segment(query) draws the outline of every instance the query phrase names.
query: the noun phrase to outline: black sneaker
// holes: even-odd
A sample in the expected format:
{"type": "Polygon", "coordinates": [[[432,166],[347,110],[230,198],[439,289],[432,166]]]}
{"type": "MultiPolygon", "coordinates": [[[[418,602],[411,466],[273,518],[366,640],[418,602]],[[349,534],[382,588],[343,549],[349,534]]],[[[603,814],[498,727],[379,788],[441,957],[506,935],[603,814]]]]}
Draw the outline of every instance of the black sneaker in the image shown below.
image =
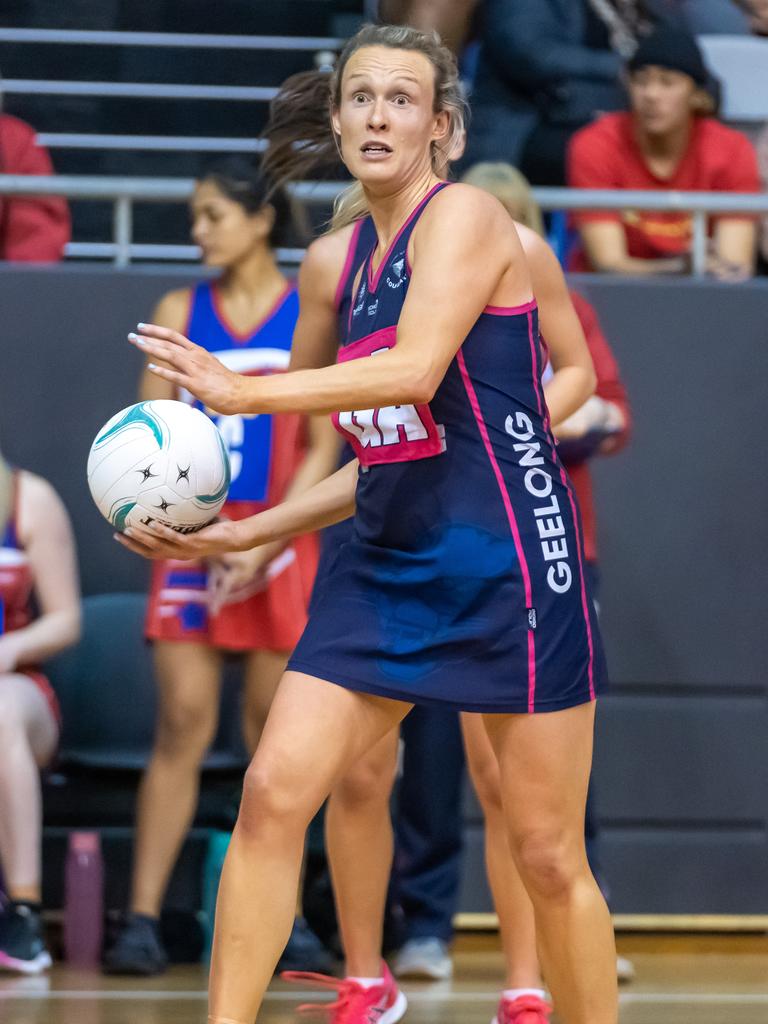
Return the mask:
{"type": "Polygon", "coordinates": [[[310,928],[304,917],[297,917],[286,947],[276,967],[276,973],[284,971],[297,971],[327,974],[331,972],[335,965],[334,957],[310,928]]]}
{"type": "Polygon", "coordinates": [[[41,914],[28,905],[7,904],[0,914],[0,970],[12,971],[30,975],[39,974],[51,967],[52,960],[44,944],[41,914]]]}
{"type": "Polygon", "coordinates": [[[137,914],[131,914],[114,944],[105,957],[104,968],[106,973],[120,975],[150,976],[164,973],[168,964],[168,958],[160,940],[159,921],[146,916],[137,914]]]}

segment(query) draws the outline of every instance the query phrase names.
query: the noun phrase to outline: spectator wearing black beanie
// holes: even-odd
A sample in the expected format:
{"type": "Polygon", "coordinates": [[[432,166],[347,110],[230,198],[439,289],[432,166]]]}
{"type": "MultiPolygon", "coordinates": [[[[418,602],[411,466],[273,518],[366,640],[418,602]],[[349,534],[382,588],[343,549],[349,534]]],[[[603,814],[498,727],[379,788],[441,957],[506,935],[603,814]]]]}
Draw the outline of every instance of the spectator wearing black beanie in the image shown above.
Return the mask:
{"type": "MultiPolygon", "coordinates": [[[[664,26],[641,41],[626,65],[630,112],[607,114],[575,134],[569,149],[569,184],[577,188],[676,191],[705,191],[756,192],[760,190],[755,153],[748,139],[711,116],[714,105],[708,88],[710,77],[696,39],[683,32],[664,26]]],[[[581,234],[582,248],[576,253],[572,269],[634,274],[680,274],[689,270],[692,239],[692,216],[680,210],[654,211],[625,210],[621,211],[581,211],[575,218],[581,234]]],[[[723,280],[741,280],[753,274],[755,254],[755,218],[730,214],[709,218],[709,271],[723,280]]]]}

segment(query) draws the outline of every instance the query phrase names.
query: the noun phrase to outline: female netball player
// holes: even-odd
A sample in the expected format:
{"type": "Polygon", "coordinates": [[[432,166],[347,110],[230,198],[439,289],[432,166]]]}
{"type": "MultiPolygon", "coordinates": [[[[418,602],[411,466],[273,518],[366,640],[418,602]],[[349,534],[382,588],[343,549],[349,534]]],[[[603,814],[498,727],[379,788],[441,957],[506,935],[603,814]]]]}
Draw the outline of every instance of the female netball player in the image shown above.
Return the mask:
{"type": "MultiPolygon", "coordinates": [[[[288,654],[302,633],[316,564],[316,538],[306,536],[291,544],[254,551],[250,556],[223,556],[190,564],[171,560],[154,565],[146,635],[152,641],[159,689],[159,712],[154,750],[139,793],[131,915],[105,961],[111,973],[154,974],[164,969],[167,961],[159,936],[158,920],[168,880],[197,806],[200,765],[216,731],[225,652],[244,656],[243,732],[249,752],[253,753],[288,654]]],[[[196,185],[191,207],[193,240],[200,246],[205,265],[222,271],[216,279],[166,294],[156,308],[153,320],[197,338],[226,365],[245,374],[271,374],[286,371],[298,309],[297,290],[278,269],[273,247],[289,231],[293,213],[281,190],[268,195],[269,185],[259,167],[241,158],[216,164],[196,185]]],[[[320,480],[336,468],[338,441],[327,417],[310,419],[292,413],[245,418],[239,415],[215,418],[231,453],[232,484],[223,515],[234,520],[251,515],[320,480]]],[[[284,966],[329,968],[333,960],[301,919],[297,921],[284,966]]],[[[174,385],[146,371],[141,386],[142,400],[185,397],[174,385]]]]}
{"type": "MultiPolygon", "coordinates": [[[[542,360],[529,272],[512,221],[495,199],[466,185],[446,185],[433,171],[464,126],[454,61],[435,38],[409,29],[365,28],[346,46],[333,80],[332,123],[346,164],[360,183],[379,238],[361,271],[339,365],[250,380],[232,373],[179,333],[144,324],[131,341],[153,358],[154,371],[221,412],[333,411],[340,432],[351,440],[359,459],[297,498],[240,523],[220,523],[188,539],[164,529],[132,531],[123,543],[143,555],[190,557],[249,547],[337,521],[355,511],[355,536],[338,554],[277,692],[258,751],[247,774],[243,801],[221,885],[212,969],[210,1022],[252,1022],[290,926],[306,824],[339,777],[403,718],[416,701],[481,712],[500,766],[506,824],[517,865],[533,903],[545,968],[558,1010],[567,1024],[614,1024],[616,1017],[615,955],[610,919],[584,854],[583,815],[591,755],[595,697],[605,681],[602,650],[584,576],[576,504],[557,456],[541,389],[542,360]]],[[[556,418],[563,419],[583,403],[595,383],[588,350],[575,338],[547,397],[556,418]]],[[[302,317],[331,319],[333,290],[311,253],[302,271],[302,317]]],[[[385,975],[367,1009],[387,1022],[400,1018],[405,1001],[385,975]]]]}
{"type": "Polygon", "coordinates": [[[57,747],[61,718],[54,692],[37,667],[48,658],[76,642],[80,631],[80,599],[74,542],[68,516],[58,495],[44,479],[27,472],[12,469],[0,456],[0,823],[0,861],[6,898],[0,914],[0,969],[35,974],[47,969],[52,962],[44,943],[41,915],[41,811],[40,769],[49,763],[57,747]],[[39,614],[35,618],[32,607],[33,595],[39,614]]]}
{"type": "MultiPolygon", "coordinates": [[[[523,178],[505,165],[478,165],[470,174],[471,182],[497,196],[514,219],[529,266],[542,329],[551,358],[543,378],[553,380],[561,349],[571,335],[584,333],[596,368],[599,398],[593,397],[554,432],[563,438],[560,448],[584,450],[590,439],[596,445],[615,452],[625,440],[629,422],[628,403],[612,354],[586,301],[569,293],[560,265],[540,234],[544,230],[523,178]]],[[[352,964],[370,963],[381,943],[381,919],[372,912],[370,850],[387,854],[390,848],[389,800],[396,750],[391,741],[386,749],[382,743],[348,771],[335,787],[329,803],[329,850],[336,881],[344,947],[352,964]],[[351,841],[347,818],[353,793],[359,809],[364,799],[371,810],[365,842],[359,850],[351,841]],[[369,893],[367,905],[359,898],[362,891],[369,893]]],[[[461,717],[470,773],[484,811],[486,826],[486,863],[501,930],[507,978],[496,1016],[500,1022],[534,1024],[547,1021],[551,1009],[545,999],[537,951],[533,908],[511,854],[503,821],[498,765],[481,716],[465,713],[461,717]]],[[[338,290],[339,317],[343,323],[349,312],[355,274],[376,242],[372,218],[366,217],[355,224],[338,290]]],[[[575,485],[590,513],[593,505],[582,461],[576,467],[575,485]]],[[[589,516],[590,533],[585,539],[586,571],[594,572],[595,546],[593,515],[589,516]]],[[[342,537],[335,544],[350,538],[350,520],[331,529],[342,537]]],[[[304,364],[298,337],[292,352],[292,365],[304,364]]],[[[324,575],[320,572],[317,587],[321,591],[324,575]]],[[[430,755],[440,763],[439,749],[430,755]]],[[[383,881],[378,906],[383,907],[383,881]]],[[[625,975],[632,965],[621,963],[625,975]]],[[[306,981],[301,974],[292,980],[306,981]]]]}

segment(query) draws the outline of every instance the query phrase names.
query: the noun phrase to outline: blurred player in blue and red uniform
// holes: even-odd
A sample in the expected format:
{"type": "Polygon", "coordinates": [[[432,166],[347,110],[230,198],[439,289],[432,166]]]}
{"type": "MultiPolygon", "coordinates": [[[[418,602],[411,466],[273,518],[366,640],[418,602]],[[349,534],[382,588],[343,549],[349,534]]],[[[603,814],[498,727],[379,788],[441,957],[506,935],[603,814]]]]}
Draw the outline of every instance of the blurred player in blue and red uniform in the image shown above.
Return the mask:
{"type": "Polygon", "coordinates": [[[39,476],[10,468],[0,454],[0,823],[0,862],[6,899],[0,913],[0,969],[34,974],[49,968],[52,959],[45,947],[41,918],[41,799],[39,770],[50,762],[57,748],[61,722],[58,702],[48,681],[38,668],[41,662],[76,642],[80,628],[80,601],[74,542],[68,516],[55,490],[39,476]],[[33,614],[33,600],[40,614],[33,614]]]}
{"type": "MultiPolygon", "coordinates": [[[[106,961],[110,972],[157,974],[167,963],[156,927],[168,879],[196,808],[200,765],[216,731],[224,654],[233,652],[244,655],[243,732],[249,753],[255,748],[286,658],[302,633],[317,561],[317,539],[308,535],[254,557],[235,554],[196,562],[167,560],[154,566],[145,635],[153,641],[160,702],[155,748],[140,790],[131,916],[106,961]]],[[[273,248],[291,227],[291,208],[283,192],[273,192],[260,170],[245,160],[231,160],[214,167],[198,182],[192,202],[192,234],[207,266],[222,269],[220,277],[164,295],[153,315],[156,321],[184,331],[234,371],[248,375],[267,375],[286,371],[299,307],[297,289],[279,270],[273,248]]],[[[230,453],[232,485],[221,516],[234,521],[258,513],[319,480],[333,468],[338,445],[326,421],[293,414],[220,417],[212,414],[230,453]]],[[[299,920],[292,942],[304,950],[300,961],[327,967],[329,957],[299,920]]],[[[146,372],[141,385],[141,399],[176,398],[195,403],[195,399],[146,372]]]]}

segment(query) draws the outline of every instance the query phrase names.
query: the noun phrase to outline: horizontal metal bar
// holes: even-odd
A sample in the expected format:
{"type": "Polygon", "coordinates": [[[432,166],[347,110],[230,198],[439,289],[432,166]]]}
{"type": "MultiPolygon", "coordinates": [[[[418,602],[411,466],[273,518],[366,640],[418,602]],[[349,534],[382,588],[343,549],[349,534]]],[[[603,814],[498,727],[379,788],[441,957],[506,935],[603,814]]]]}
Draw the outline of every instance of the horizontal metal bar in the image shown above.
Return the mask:
{"type": "Polygon", "coordinates": [[[201,152],[263,152],[267,145],[266,140],[226,137],[194,136],[159,136],[108,134],[40,132],[36,137],[38,143],[48,148],[67,149],[86,149],[164,151],[201,152]]]}
{"type": "Polygon", "coordinates": [[[69,81],[14,79],[3,79],[2,92],[28,95],[85,96],[112,98],[215,100],[261,102],[268,102],[277,94],[277,87],[226,86],[183,84],[133,83],[90,81],[69,81]]]}
{"type": "Polygon", "coordinates": [[[54,44],[117,45],[155,47],[261,50],[315,51],[325,49],[340,49],[346,40],[333,37],[283,36],[259,36],[216,34],[101,31],[24,28],[0,28],[0,42],[54,44]]]}
{"type": "MultiPolygon", "coordinates": [[[[127,250],[130,260],[141,259],[167,261],[192,262],[200,260],[200,250],[198,246],[150,243],[131,243],[127,250]]],[[[66,256],[71,258],[114,259],[118,252],[118,246],[112,242],[68,242],[65,251],[66,256]]],[[[304,257],[305,248],[286,248],[278,247],[275,251],[278,261],[284,264],[299,264],[304,257]]]]}
{"type": "MultiPolygon", "coordinates": [[[[188,200],[194,189],[194,179],[184,178],[153,178],[102,176],[44,176],[0,175],[0,195],[59,195],[75,199],[112,200],[124,196],[139,201],[175,201],[182,202],[188,200]]],[[[341,182],[304,182],[289,186],[289,191],[298,199],[311,204],[332,202],[334,198],[347,184],[341,182]]]]}
{"type": "Polygon", "coordinates": [[[719,192],[704,192],[621,190],[595,190],[541,187],[532,189],[534,198],[544,210],[618,210],[627,209],[689,212],[700,211],[714,213],[724,212],[743,213],[768,212],[768,195],[760,193],[750,194],[719,192]]]}
{"type": "MultiPolygon", "coordinates": [[[[686,212],[731,213],[737,214],[768,213],[768,195],[709,192],[670,192],[611,190],[587,190],[551,188],[537,188],[532,191],[536,200],[543,208],[575,210],[586,209],[620,210],[629,208],[686,212]]],[[[186,201],[194,188],[194,179],[160,177],[74,176],[44,176],[0,175],[0,195],[62,195],[69,198],[110,199],[125,196],[142,201],[186,201]]],[[[336,182],[302,182],[291,185],[291,192],[297,198],[310,203],[325,203],[333,200],[349,183],[336,182]]]]}

